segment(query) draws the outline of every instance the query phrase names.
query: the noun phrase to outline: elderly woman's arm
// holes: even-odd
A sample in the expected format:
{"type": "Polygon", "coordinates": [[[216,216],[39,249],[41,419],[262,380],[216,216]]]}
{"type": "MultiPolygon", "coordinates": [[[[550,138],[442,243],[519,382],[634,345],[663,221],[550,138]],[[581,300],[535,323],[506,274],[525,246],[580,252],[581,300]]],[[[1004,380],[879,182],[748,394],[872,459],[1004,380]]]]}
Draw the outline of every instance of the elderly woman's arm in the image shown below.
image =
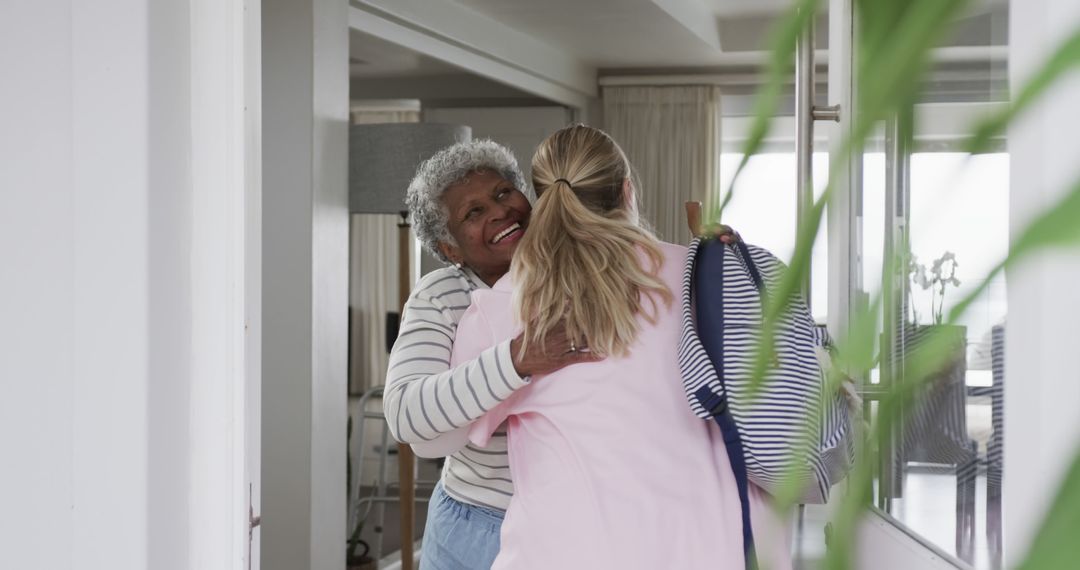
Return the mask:
{"type": "Polygon", "coordinates": [[[442,434],[428,441],[412,443],[410,446],[417,457],[427,458],[435,458],[446,457],[453,454],[465,447],[469,442],[470,427],[475,424],[471,423],[470,424],[442,434]]]}
{"type": "Polygon", "coordinates": [[[441,435],[463,428],[528,382],[516,372],[510,352],[510,340],[503,341],[484,351],[475,359],[450,369],[450,360],[456,328],[454,310],[426,292],[422,291],[411,297],[405,308],[398,338],[391,352],[384,395],[384,411],[392,434],[398,442],[413,444],[431,442],[441,435]]]}
{"type": "Polygon", "coordinates": [[[495,339],[468,339],[479,345],[468,353],[479,355],[451,369],[450,365],[458,319],[471,300],[468,292],[471,288],[450,274],[429,274],[406,304],[398,338],[391,352],[384,395],[384,411],[393,436],[400,442],[411,444],[418,455],[425,457],[445,456],[459,449],[466,443],[468,426],[529,382],[526,378],[550,373],[572,364],[596,361],[602,358],[585,349],[586,342],[579,341],[575,351],[563,327],[557,327],[540,343],[531,343],[525,352],[520,351],[521,336],[495,343],[495,339]]]}

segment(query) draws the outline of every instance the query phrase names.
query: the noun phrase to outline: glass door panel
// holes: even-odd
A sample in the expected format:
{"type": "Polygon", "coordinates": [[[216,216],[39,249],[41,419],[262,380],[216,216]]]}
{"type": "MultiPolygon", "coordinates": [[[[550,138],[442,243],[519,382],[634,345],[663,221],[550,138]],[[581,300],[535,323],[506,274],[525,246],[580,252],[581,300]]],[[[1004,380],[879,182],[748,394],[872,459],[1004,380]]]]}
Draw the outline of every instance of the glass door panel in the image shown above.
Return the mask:
{"type": "Polygon", "coordinates": [[[997,278],[959,320],[948,323],[948,313],[965,294],[975,288],[1007,251],[1009,159],[1002,140],[996,152],[972,157],[962,152],[962,144],[976,117],[1006,100],[1008,3],[983,4],[956,24],[957,33],[936,52],[933,71],[909,123],[890,120],[868,144],[862,160],[862,256],[854,261],[868,299],[883,294],[882,327],[878,340],[880,363],[867,380],[872,387],[887,389],[900,381],[922,343],[935,342],[947,356],[944,363],[932,372],[903,411],[903,423],[884,441],[879,441],[884,457],[876,484],[876,504],[906,528],[943,551],[979,568],[1000,568],[1001,540],[1001,497],[1004,378],[1003,342],[1006,312],[1004,277],[997,278]],[[911,136],[905,136],[898,125],[913,124],[911,136]]]}
{"type": "MultiPolygon", "coordinates": [[[[735,229],[749,242],[769,250],[786,262],[790,261],[795,248],[797,228],[796,196],[793,190],[796,178],[796,156],[794,150],[788,152],[766,152],[752,156],[734,188],[734,196],[725,213],[725,219],[736,225],[735,229]]],[[[817,323],[825,324],[827,315],[827,275],[823,268],[827,265],[827,254],[824,239],[815,244],[812,261],[811,296],[809,300],[812,314],[817,323]]],[[[820,197],[828,180],[828,153],[815,151],[812,161],[815,198],[820,197]]],[[[720,158],[720,187],[727,187],[743,155],[735,152],[723,152],[720,158]]],[[[824,226],[821,231],[822,236],[828,231],[824,226]]]]}

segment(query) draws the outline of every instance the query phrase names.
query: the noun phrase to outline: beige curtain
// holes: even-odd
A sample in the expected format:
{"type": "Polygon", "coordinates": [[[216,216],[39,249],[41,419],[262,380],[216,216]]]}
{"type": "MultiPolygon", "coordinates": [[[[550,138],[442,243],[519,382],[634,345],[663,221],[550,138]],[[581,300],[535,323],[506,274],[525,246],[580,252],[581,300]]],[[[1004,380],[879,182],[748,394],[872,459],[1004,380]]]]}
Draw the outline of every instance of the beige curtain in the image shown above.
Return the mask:
{"type": "Polygon", "coordinates": [[[639,210],[661,239],[677,243],[687,243],[691,237],[685,220],[684,203],[689,200],[705,201],[718,195],[718,170],[720,134],[720,94],[717,86],[613,86],[604,88],[602,93],[605,129],[623,148],[636,172],[639,189],[639,210]]]}
{"type": "Polygon", "coordinates": [[[398,216],[379,214],[350,214],[350,392],[354,394],[362,393],[369,388],[383,384],[385,377],[388,357],[385,341],[385,314],[399,310],[397,273],[398,255],[398,216]]]}
{"type": "MultiPolygon", "coordinates": [[[[398,216],[381,214],[350,214],[350,311],[349,386],[351,394],[359,394],[385,382],[388,357],[386,349],[385,328],[386,313],[399,311],[398,286],[398,216]]],[[[396,122],[419,122],[419,112],[411,110],[354,110],[351,114],[352,124],[362,124],[396,122]]]]}

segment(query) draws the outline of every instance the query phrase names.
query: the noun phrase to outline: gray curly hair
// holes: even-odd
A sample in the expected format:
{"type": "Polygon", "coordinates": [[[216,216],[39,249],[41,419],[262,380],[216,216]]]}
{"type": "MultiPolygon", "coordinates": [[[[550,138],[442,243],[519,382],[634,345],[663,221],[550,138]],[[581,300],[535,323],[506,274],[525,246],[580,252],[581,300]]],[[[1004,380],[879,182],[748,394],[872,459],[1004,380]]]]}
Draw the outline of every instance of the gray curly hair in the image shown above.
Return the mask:
{"type": "Polygon", "coordinates": [[[531,204],[535,196],[518,165],[517,160],[509,149],[491,140],[482,139],[469,142],[458,143],[443,149],[421,164],[407,191],[406,203],[410,213],[414,231],[427,250],[443,261],[449,263],[438,247],[440,240],[456,246],[448,228],[448,212],[442,201],[442,195],[451,186],[467,177],[469,173],[489,169],[497,172],[526,196],[531,204]]]}

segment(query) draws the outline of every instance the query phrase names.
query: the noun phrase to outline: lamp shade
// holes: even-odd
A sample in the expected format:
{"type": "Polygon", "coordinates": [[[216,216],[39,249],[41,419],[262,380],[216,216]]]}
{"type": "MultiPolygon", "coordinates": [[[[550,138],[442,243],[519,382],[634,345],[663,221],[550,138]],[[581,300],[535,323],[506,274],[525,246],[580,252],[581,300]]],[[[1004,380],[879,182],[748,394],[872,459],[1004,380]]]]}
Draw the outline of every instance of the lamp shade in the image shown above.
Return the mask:
{"type": "Polygon", "coordinates": [[[356,213],[373,213],[396,214],[406,209],[405,202],[406,191],[420,163],[434,155],[438,151],[454,143],[471,141],[471,128],[467,126],[426,123],[387,123],[383,124],[363,124],[350,127],[349,148],[349,169],[350,211],[356,213]]]}

